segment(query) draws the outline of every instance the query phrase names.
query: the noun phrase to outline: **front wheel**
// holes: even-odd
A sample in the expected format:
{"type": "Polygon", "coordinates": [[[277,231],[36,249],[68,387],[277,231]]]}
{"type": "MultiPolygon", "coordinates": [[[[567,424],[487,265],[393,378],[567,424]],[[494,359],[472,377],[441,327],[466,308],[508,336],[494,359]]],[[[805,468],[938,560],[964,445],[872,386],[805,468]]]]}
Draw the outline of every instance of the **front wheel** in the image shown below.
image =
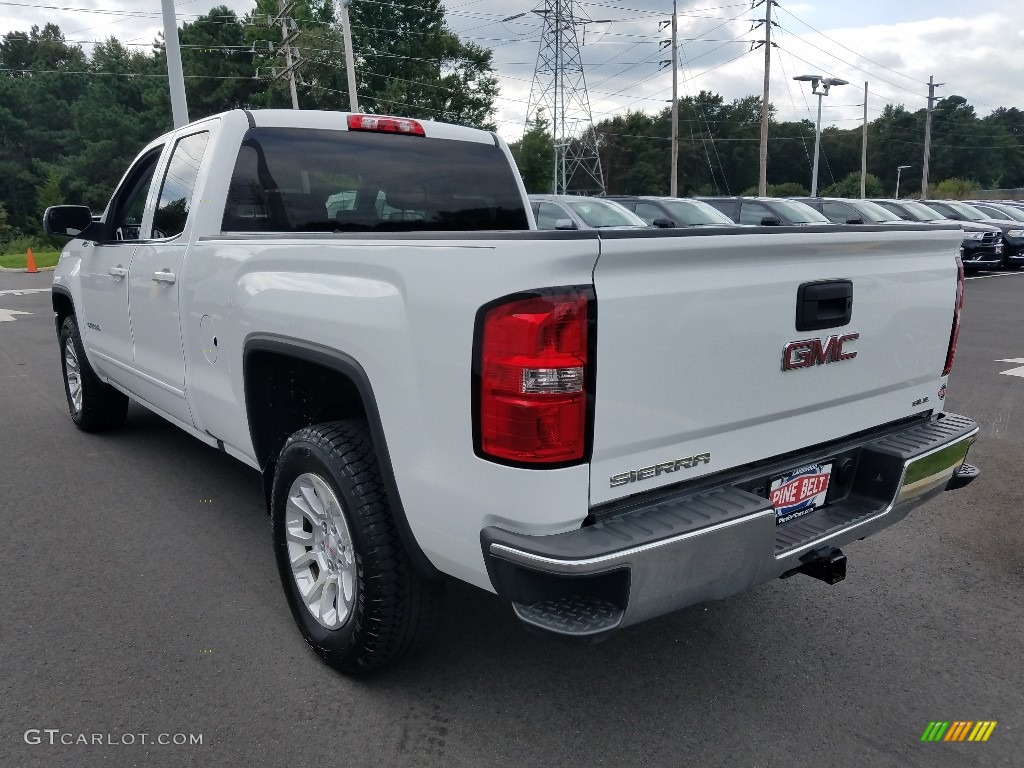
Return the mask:
{"type": "Polygon", "coordinates": [[[307,643],[329,664],[345,673],[362,673],[388,665],[417,647],[429,634],[443,594],[443,585],[417,574],[404,549],[391,512],[366,421],[348,420],[315,425],[298,431],[288,439],[277,462],[271,497],[273,539],[280,576],[292,614],[307,643]]]}
{"type": "Polygon", "coordinates": [[[63,377],[69,410],[72,420],[77,427],[88,432],[107,430],[121,426],[127,417],[128,397],[99,379],[88,362],[76,320],[73,316],[68,316],[63,322],[59,336],[63,377]]]}

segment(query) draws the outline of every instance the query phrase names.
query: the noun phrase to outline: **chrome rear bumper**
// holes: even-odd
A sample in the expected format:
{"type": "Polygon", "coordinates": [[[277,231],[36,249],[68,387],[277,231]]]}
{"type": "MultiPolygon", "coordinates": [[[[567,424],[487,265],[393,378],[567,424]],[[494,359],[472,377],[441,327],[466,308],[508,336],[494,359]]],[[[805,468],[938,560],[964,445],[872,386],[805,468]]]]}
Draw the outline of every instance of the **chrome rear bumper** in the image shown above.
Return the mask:
{"type": "Polygon", "coordinates": [[[490,527],[480,533],[491,582],[525,623],[557,634],[592,637],[703,601],[723,598],[798,569],[826,552],[895,524],[916,507],[951,486],[979,429],[971,419],[948,413],[847,450],[856,459],[845,497],[794,521],[777,527],[775,510],[765,497],[730,484],[694,492],[685,491],[638,500],[622,512],[577,530],[551,536],[528,536],[490,527]]]}

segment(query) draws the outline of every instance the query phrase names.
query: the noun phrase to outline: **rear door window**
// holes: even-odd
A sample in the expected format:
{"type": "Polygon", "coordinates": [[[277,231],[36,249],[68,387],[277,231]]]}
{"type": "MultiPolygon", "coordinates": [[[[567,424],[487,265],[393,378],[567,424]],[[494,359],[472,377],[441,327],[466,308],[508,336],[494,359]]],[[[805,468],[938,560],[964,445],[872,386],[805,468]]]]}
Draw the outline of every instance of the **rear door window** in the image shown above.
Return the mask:
{"type": "Polygon", "coordinates": [[[239,150],[229,190],[222,227],[225,232],[364,232],[526,230],[530,226],[515,174],[503,151],[493,144],[378,133],[289,128],[250,128],[239,150]]]}
{"type": "Polygon", "coordinates": [[[862,219],[862,216],[849,206],[844,204],[833,201],[824,201],[821,205],[820,211],[831,221],[837,223],[846,223],[850,219],[862,219]]]}
{"type": "Polygon", "coordinates": [[[704,201],[721,212],[735,222],[737,221],[738,211],[738,205],[736,201],[730,200],[715,200],[713,199],[704,201]]]}
{"type": "Polygon", "coordinates": [[[191,205],[200,167],[209,139],[209,133],[204,131],[181,138],[176,144],[167,168],[161,189],[160,197],[153,218],[152,237],[156,239],[172,238],[183,232],[191,205]]]}
{"type": "Polygon", "coordinates": [[[537,228],[543,230],[556,230],[556,225],[559,220],[570,219],[569,214],[560,206],[556,204],[548,202],[540,202],[536,211],[537,228]]]}
{"type": "Polygon", "coordinates": [[[658,207],[649,203],[641,202],[636,204],[635,213],[649,224],[653,224],[655,219],[664,218],[668,218],[666,214],[658,207]]]}
{"type": "Polygon", "coordinates": [[[778,218],[764,205],[760,203],[747,201],[742,201],[739,223],[744,224],[761,225],[763,219],[767,217],[778,218]]]}

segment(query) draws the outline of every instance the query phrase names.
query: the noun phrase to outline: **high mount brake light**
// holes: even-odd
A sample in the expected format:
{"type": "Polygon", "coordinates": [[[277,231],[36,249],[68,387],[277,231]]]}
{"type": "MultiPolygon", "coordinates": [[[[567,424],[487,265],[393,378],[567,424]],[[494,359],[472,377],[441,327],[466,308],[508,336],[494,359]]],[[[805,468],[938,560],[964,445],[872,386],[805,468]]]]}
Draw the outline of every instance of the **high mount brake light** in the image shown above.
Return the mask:
{"type": "Polygon", "coordinates": [[[479,375],[475,417],[479,453],[488,458],[523,464],[560,464],[583,460],[588,452],[588,376],[591,305],[586,292],[575,288],[564,288],[525,296],[521,294],[482,310],[479,321],[476,369],[479,375]]]}
{"type": "Polygon", "coordinates": [[[945,364],[941,376],[948,376],[953,366],[960,327],[964,288],[964,265],[959,255],[956,259],[957,267],[957,285],[955,306],[952,326],[945,364]]]}
{"type": "Polygon", "coordinates": [[[417,121],[405,118],[384,116],[352,114],[348,116],[347,121],[349,130],[401,134],[419,136],[426,136],[423,126],[417,121]]]}

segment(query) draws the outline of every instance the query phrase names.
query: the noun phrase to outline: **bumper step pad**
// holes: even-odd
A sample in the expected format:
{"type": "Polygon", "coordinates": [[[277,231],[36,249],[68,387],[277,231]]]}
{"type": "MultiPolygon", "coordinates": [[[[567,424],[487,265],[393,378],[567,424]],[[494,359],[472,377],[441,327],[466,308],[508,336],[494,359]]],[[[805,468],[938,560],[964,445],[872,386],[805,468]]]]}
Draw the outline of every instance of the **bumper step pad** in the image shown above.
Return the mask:
{"type": "Polygon", "coordinates": [[[579,637],[601,633],[614,628],[621,622],[624,611],[608,601],[593,596],[574,596],[546,599],[527,605],[513,603],[513,607],[520,619],[541,629],[559,634],[579,637]]]}

